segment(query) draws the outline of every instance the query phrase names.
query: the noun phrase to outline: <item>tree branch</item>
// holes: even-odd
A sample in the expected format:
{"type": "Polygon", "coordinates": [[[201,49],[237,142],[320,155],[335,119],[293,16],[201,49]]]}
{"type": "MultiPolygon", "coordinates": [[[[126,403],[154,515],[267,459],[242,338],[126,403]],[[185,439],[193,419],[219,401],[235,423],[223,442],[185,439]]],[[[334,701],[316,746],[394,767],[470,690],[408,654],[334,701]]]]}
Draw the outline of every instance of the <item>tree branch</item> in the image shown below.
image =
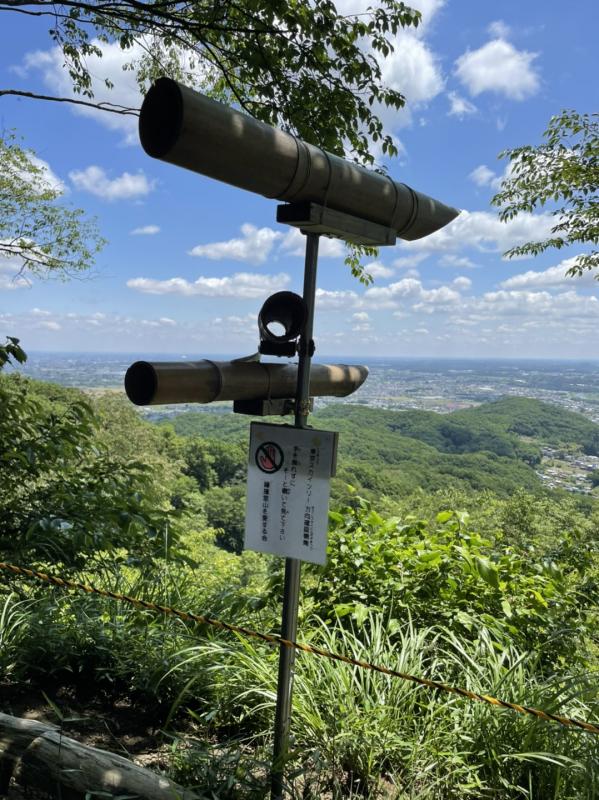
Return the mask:
{"type": "Polygon", "coordinates": [[[10,89],[0,90],[0,96],[17,96],[63,103],[69,103],[89,107],[98,110],[124,115],[139,116],[139,110],[106,102],[94,103],[76,99],[43,95],[25,91],[10,89]]]}

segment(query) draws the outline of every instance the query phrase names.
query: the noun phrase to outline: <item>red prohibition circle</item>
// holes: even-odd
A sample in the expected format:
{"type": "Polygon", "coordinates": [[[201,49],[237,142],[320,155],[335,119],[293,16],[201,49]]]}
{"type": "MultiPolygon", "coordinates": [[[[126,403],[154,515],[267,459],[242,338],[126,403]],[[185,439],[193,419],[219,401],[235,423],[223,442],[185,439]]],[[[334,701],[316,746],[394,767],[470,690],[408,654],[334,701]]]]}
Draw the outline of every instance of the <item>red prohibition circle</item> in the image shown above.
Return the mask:
{"type": "Polygon", "coordinates": [[[276,442],[264,442],[256,449],[255,460],[256,464],[261,471],[267,474],[272,474],[276,472],[282,467],[284,460],[284,455],[281,447],[276,442]]]}

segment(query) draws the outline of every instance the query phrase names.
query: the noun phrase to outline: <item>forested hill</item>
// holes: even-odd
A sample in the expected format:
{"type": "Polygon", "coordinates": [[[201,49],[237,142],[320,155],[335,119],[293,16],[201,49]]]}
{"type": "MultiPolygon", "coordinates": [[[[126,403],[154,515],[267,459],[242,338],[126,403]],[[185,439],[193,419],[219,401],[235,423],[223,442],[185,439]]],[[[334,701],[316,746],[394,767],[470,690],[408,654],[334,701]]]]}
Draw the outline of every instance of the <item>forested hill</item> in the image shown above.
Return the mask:
{"type": "MultiPolygon", "coordinates": [[[[445,415],[423,411],[390,411],[357,405],[333,404],[317,412],[313,418],[314,426],[340,431],[339,480],[379,493],[391,494],[410,492],[415,489],[436,490],[451,485],[474,489],[489,489],[501,495],[507,495],[519,488],[540,489],[541,483],[534,467],[540,462],[542,445],[569,446],[593,454],[599,446],[599,427],[582,416],[553,405],[526,398],[507,398],[470,409],[445,415]]],[[[172,419],[170,423],[179,434],[237,441],[247,438],[248,422],[244,417],[226,414],[186,413],[172,419]]]]}
{"type": "Polygon", "coordinates": [[[452,420],[457,423],[463,422],[469,426],[484,425],[501,429],[506,432],[534,438],[540,442],[554,445],[577,444],[586,452],[591,453],[598,443],[599,426],[580,414],[567,411],[562,407],[528,398],[505,398],[494,402],[486,403],[464,411],[455,412],[450,415],[452,420]]]}
{"type": "Polygon", "coordinates": [[[500,400],[449,414],[412,410],[396,412],[350,405],[330,406],[315,415],[320,419],[333,419],[354,420],[359,424],[367,424],[393,431],[429,444],[441,452],[460,453],[487,451],[536,464],[540,455],[540,445],[576,445],[585,452],[592,453],[598,442],[599,426],[579,414],[570,412],[558,406],[527,398],[505,398],[500,400]]]}

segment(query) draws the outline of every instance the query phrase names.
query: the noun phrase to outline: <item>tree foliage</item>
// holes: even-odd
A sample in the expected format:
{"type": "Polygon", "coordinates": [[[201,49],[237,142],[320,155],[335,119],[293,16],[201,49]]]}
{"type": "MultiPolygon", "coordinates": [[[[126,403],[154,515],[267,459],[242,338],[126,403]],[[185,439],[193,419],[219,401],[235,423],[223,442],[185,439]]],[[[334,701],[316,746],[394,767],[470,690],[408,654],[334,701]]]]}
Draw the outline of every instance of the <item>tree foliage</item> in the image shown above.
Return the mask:
{"type": "Polygon", "coordinates": [[[42,276],[55,275],[63,278],[91,267],[94,256],[104,244],[104,240],[99,236],[95,222],[85,219],[83,210],[70,208],[58,202],[62,194],[61,188],[50,183],[45,169],[31,151],[21,147],[13,134],[0,135],[0,259],[7,259],[15,274],[15,280],[24,279],[26,273],[42,276]]]}
{"type": "MultiPolygon", "coordinates": [[[[537,255],[552,247],[558,249],[574,245],[597,245],[599,241],[599,114],[583,114],[567,110],[552,118],[544,134],[545,142],[536,146],[528,145],[504,151],[499,156],[509,158],[509,174],[502,182],[501,189],[491,202],[500,208],[501,221],[512,219],[522,212],[531,212],[552,202],[560,206],[552,212],[556,220],[549,237],[543,240],[528,242],[507,251],[506,256],[537,255]]],[[[577,256],[567,274],[580,276],[584,271],[599,268],[599,253],[596,249],[577,256]]]]}
{"type": "MultiPolygon", "coordinates": [[[[590,455],[599,454],[599,426],[582,416],[554,405],[529,398],[509,397],[468,409],[445,414],[419,410],[393,411],[351,404],[332,404],[315,412],[314,425],[340,432],[338,473],[333,482],[333,496],[346,496],[346,484],[350,483],[368,497],[396,497],[420,490],[433,491],[448,487],[482,491],[486,489],[500,496],[510,496],[519,489],[542,492],[542,485],[535,470],[541,459],[541,445],[575,446],[590,455]]],[[[247,442],[247,423],[236,414],[186,412],[168,422],[178,434],[189,438],[202,437],[206,445],[194,444],[215,457],[219,482],[228,482],[245,474],[247,442]],[[224,443],[224,454],[215,450],[215,439],[224,443]]]]}
{"type": "MultiPolygon", "coordinates": [[[[61,50],[75,91],[93,103],[94,91],[87,58],[102,55],[102,45],[115,42],[132,57],[126,68],[133,69],[142,90],[159,75],[168,75],[238,106],[260,120],[292,130],[303,138],[340,154],[347,148],[360,160],[372,163],[371,142],[378,142],[385,153],[396,154],[397,148],[377,113],[377,105],[398,109],[406,102],[400,92],[383,84],[380,60],[393,52],[393,37],[401,27],[419,24],[420,14],[397,0],[385,0],[361,14],[341,14],[331,0],[275,0],[176,2],[161,0],[143,3],[132,0],[104,0],[97,2],[74,0],[49,5],[45,0],[17,0],[0,9],[50,19],[49,34],[61,50]]],[[[102,108],[122,113],[125,109],[104,104],[102,108]]],[[[5,89],[0,94],[28,94],[5,89]]]]}
{"type": "Polygon", "coordinates": [[[15,337],[7,337],[6,342],[2,345],[0,345],[0,369],[2,369],[6,364],[15,362],[22,364],[25,362],[27,357],[20,345],[20,340],[15,337]]]}
{"type": "MultiPolygon", "coordinates": [[[[119,559],[127,558],[129,563],[148,564],[158,554],[162,554],[177,538],[178,525],[163,489],[164,475],[154,474],[144,459],[124,459],[107,447],[99,430],[99,418],[95,410],[81,393],[49,384],[39,384],[16,373],[0,376],[0,515],[0,552],[5,559],[50,562],[91,569],[103,563],[118,564],[119,559]]],[[[13,338],[3,349],[18,346],[13,338]]],[[[8,355],[17,359],[23,352],[12,352],[8,355]]]]}
{"type": "Polygon", "coordinates": [[[599,470],[593,470],[589,473],[588,478],[590,483],[593,488],[595,488],[599,486],[599,470]]]}
{"type": "Polygon", "coordinates": [[[228,551],[239,553],[243,550],[243,543],[245,528],[245,487],[241,485],[217,486],[207,492],[205,498],[205,507],[207,520],[210,526],[216,530],[216,543],[228,551]]]}

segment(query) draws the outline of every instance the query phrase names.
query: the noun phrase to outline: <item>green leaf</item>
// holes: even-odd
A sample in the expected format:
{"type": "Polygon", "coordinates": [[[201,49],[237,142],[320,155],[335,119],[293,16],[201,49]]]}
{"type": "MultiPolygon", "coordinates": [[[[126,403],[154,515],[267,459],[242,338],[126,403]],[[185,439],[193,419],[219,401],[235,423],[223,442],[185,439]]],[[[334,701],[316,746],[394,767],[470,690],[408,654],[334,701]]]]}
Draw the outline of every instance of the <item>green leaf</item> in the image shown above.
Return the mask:
{"type": "Polygon", "coordinates": [[[338,604],[334,606],[335,614],[339,617],[343,617],[349,614],[353,613],[355,606],[352,604],[338,604]]]}
{"type": "Polygon", "coordinates": [[[478,573],[485,582],[494,588],[499,589],[499,576],[497,568],[486,558],[476,556],[474,560],[478,573]]]}

